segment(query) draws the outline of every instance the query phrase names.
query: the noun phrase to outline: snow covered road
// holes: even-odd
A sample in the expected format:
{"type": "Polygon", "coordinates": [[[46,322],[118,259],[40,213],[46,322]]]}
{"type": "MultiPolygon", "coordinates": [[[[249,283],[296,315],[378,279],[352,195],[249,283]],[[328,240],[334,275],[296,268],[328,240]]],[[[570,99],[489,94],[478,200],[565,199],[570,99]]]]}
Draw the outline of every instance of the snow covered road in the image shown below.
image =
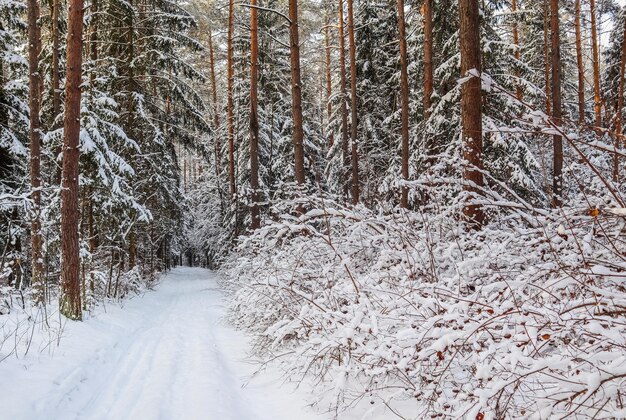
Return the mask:
{"type": "Polygon", "coordinates": [[[222,295],[212,272],[197,268],[178,268],[169,273],[155,291],[130,300],[124,308],[114,307],[82,323],[68,322],[59,347],[52,356],[45,354],[30,355],[24,359],[8,360],[0,364],[0,418],[16,420],[69,420],[73,419],[88,420],[153,420],[196,420],[305,420],[322,419],[308,409],[302,395],[270,374],[263,374],[247,382],[255,368],[244,360],[248,346],[246,337],[222,323],[225,310],[222,295]]]}

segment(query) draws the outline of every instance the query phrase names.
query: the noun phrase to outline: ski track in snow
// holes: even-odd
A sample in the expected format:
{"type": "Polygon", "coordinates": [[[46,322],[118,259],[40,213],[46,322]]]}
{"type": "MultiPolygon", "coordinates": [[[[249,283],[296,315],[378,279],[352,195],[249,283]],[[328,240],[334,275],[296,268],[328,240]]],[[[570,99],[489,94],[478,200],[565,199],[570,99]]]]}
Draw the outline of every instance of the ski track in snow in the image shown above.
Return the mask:
{"type": "Polygon", "coordinates": [[[224,324],[225,303],[214,274],[207,270],[196,268],[177,268],[166,275],[156,291],[131,299],[123,307],[109,307],[107,311],[82,323],[68,322],[59,347],[53,355],[34,355],[24,359],[6,361],[0,365],[0,419],[23,420],[121,420],[125,419],[140,420],[319,420],[325,418],[314,414],[307,406],[303,393],[286,384],[275,373],[262,374],[247,382],[256,368],[245,361],[248,342],[245,336],[224,324]]]}

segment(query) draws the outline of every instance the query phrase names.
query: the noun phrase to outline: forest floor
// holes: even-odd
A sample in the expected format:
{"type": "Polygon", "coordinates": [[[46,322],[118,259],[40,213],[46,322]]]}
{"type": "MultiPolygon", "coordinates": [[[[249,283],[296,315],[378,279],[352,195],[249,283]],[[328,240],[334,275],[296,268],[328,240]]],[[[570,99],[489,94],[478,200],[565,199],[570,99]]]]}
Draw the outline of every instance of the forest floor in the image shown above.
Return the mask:
{"type": "Polygon", "coordinates": [[[281,380],[279,374],[270,371],[254,375],[259,367],[247,358],[250,344],[246,336],[228,326],[224,321],[226,308],[223,295],[212,272],[196,268],[177,268],[167,274],[155,290],[127,301],[123,307],[111,306],[81,323],[69,322],[65,324],[59,345],[52,354],[32,351],[26,357],[9,359],[0,363],[0,377],[3,385],[0,394],[1,417],[14,420],[49,419],[117,419],[150,420],[154,419],[259,420],[321,420],[306,405],[304,392],[281,380]]]}

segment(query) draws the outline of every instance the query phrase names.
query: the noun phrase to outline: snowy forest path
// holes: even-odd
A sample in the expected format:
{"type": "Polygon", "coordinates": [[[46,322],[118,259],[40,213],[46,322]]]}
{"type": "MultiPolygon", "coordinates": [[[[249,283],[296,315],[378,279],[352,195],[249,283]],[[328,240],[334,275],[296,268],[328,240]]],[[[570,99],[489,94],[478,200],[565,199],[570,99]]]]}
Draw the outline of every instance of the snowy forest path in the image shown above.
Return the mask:
{"type": "Polygon", "coordinates": [[[280,378],[270,374],[264,379],[247,382],[255,367],[244,361],[249,344],[245,336],[224,324],[225,302],[214,273],[200,268],[177,268],[168,273],[155,291],[129,301],[124,308],[116,308],[82,323],[70,323],[60,345],[61,354],[32,362],[20,376],[8,374],[19,383],[0,393],[0,407],[9,407],[10,419],[80,419],[99,420],[112,419],[155,420],[159,419],[254,420],[321,419],[306,410],[303,395],[282,389],[280,378]]]}

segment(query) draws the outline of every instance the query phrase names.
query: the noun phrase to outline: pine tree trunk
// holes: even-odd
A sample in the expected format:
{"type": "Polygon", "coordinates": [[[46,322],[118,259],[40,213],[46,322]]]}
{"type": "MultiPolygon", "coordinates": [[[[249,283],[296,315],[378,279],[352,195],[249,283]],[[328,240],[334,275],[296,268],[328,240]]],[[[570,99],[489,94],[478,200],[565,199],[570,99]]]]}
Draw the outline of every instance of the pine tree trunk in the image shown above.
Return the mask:
{"type": "MultiPolygon", "coordinates": [[[[623,137],[622,118],[622,114],[624,98],[626,63],[626,19],[624,19],[624,26],[620,67],[620,72],[618,98],[616,107],[615,138],[614,142],[615,150],[624,146],[623,137]]],[[[616,152],[614,155],[613,178],[616,183],[619,179],[619,156],[616,152]]]]}
{"type": "Polygon", "coordinates": [[[575,29],[576,49],[578,76],[578,112],[579,116],[578,120],[581,125],[585,123],[585,96],[583,55],[581,29],[581,9],[580,0],[575,0],[575,29]]]}
{"type": "MultiPolygon", "coordinates": [[[[400,71],[401,75],[400,80],[401,114],[402,159],[401,166],[402,178],[404,181],[408,181],[409,175],[409,131],[408,127],[409,113],[409,97],[407,52],[405,28],[404,0],[398,0],[397,5],[398,11],[399,44],[400,62],[400,71]]],[[[403,186],[401,192],[401,208],[408,208],[408,186],[403,186]]]]}
{"type": "MultiPolygon", "coordinates": [[[[432,105],[433,81],[433,14],[431,0],[424,0],[423,7],[423,27],[424,32],[423,55],[423,69],[424,73],[423,88],[424,93],[423,100],[423,117],[426,122],[430,117],[430,109],[432,105]]],[[[427,149],[427,153],[429,153],[431,149],[427,149]]]]}
{"type": "Polygon", "coordinates": [[[302,104],[301,79],[300,64],[299,28],[298,19],[298,0],[289,0],[290,38],[291,79],[292,97],[293,131],[293,140],[295,167],[295,179],[298,185],[303,185],[305,181],[304,156],[304,138],[303,127],[302,104]]]}
{"type": "Polygon", "coordinates": [[[349,37],[350,59],[351,91],[351,141],[352,171],[352,203],[357,204],[360,199],[360,189],[358,164],[359,160],[357,138],[358,133],[357,98],[356,62],[356,50],[354,30],[353,0],[347,0],[348,10],[348,31],[349,37]]]}
{"type": "MultiPolygon", "coordinates": [[[[60,30],[59,25],[61,4],[60,6],[60,0],[53,0],[51,15],[51,20],[52,28],[51,32],[52,42],[52,58],[51,69],[52,73],[51,77],[52,89],[52,128],[56,129],[60,125],[54,121],[58,118],[61,111],[61,99],[60,76],[60,30]]],[[[55,181],[59,186],[61,183],[61,168],[59,165],[55,173],[55,181]]],[[[55,149],[54,159],[55,163],[62,150],[61,145],[55,149]]]]}
{"type": "Polygon", "coordinates": [[[517,13],[517,0],[512,0],[511,7],[511,11],[513,15],[513,25],[512,30],[514,49],[514,55],[516,62],[516,68],[515,73],[516,79],[516,97],[520,102],[523,97],[522,87],[519,81],[521,76],[519,68],[519,63],[521,58],[521,54],[519,40],[518,22],[517,13]]]}
{"type": "MultiPolygon", "coordinates": [[[[424,32],[423,53],[423,69],[424,73],[423,86],[423,119],[426,124],[429,119],[431,114],[433,87],[434,83],[433,70],[433,13],[431,0],[424,0],[423,7],[423,28],[424,32]]],[[[433,138],[427,137],[424,144],[424,151],[427,157],[427,166],[433,163],[432,155],[434,150],[433,138]]]]}
{"type": "Polygon", "coordinates": [[[30,170],[32,193],[32,198],[34,206],[34,213],[31,225],[32,276],[32,285],[36,292],[35,297],[36,303],[45,303],[44,271],[42,253],[42,243],[40,213],[41,209],[41,140],[40,117],[41,100],[40,89],[39,57],[41,50],[41,33],[38,23],[40,12],[38,0],[28,0],[28,4],[29,72],[29,103],[30,125],[29,133],[30,149],[30,170]]]}
{"type": "Polygon", "coordinates": [[[227,104],[228,124],[229,164],[229,187],[231,198],[234,198],[236,194],[235,171],[234,135],[234,102],[233,93],[234,73],[233,64],[234,56],[234,47],[233,43],[234,31],[234,0],[229,0],[228,34],[227,72],[228,82],[227,104]]]}
{"type": "Polygon", "coordinates": [[[252,192],[251,199],[252,203],[250,208],[251,224],[251,229],[255,230],[260,227],[259,195],[259,169],[258,146],[259,141],[258,104],[258,33],[257,0],[250,0],[251,7],[250,11],[251,19],[251,29],[250,33],[251,49],[250,57],[251,61],[250,82],[250,185],[252,192]]]}
{"type": "Polygon", "coordinates": [[[214,51],[212,39],[212,32],[209,28],[208,34],[210,65],[210,72],[212,91],[213,108],[214,118],[214,126],[215,132],[214,139],[215,169],[216,179],[219,180],[221,160],[221,147],[219,135],[220,120],[219,119],[219,112],[217,94],[217,88],[214,57],[214,51]]]}
{"type": "Polygon", "coordinates": [[[480,73],[481,69],[480,26],[479,4],[477,0],[459,0],[460,26],[461,77],[467,77],[471,71],[474,75],[462,85],[461,100],[461,113],[463,140],[463,155],[468,164],[464,170],[464,188],[469,194],[468,198],[469,202],[464,206],[463,212],[466,220],[471,227],[478,228],[485,222],[485,216],[482,206],[470,202],[480,193],[480,189],[483,185],[482,164],[482,98],[480,73]]]}
{"type": "Polygon", "coordinates": [[[598,40],[597,32],[596,13],[595,0],[590,0],[591,28],[592,43],[593,65],[594,91],[595,127],[600,128],[602,124],[601,113],[601,106],[600,75],[600,62],[598,40]]]}
{"type": "Polygon", "coordinates": [[[548,0],[543,0],[544,22],[544,78],[545,82],[544,87],[545,92],[546,110],[546,115],[551,115],[552,111],[551,104],[550,73],[550,51],[549,28],[550,23],[549,14],[548,0]]]}
{"type": "Polygon", "coordinates": [[[78,320],[82,319],[80,283],[79,237],[78,232],[79,210],[79,187],[78,183],[79,171],[79,148],[82,60],[82,41],[84,8],[83,0],[69,0],[67,47],[67,71],[65,87],[66,92],[64,122],[63,173],[62,177],[61,208],[61,282],[62,289],[61,308],[62,313],[69,318],[78,320]]]}
{"type": "Polygon", "coordinates": [[[348,124],[347,101],[347,93],[345,43],[344,18],[343,14],[344,10],[344,5],[343,0],[339,0],[339,25],[340,73],[341,105],[342,131],[342,177],[341,181],[343,186],[343,190],[344,196],[347,200],[349,196],[349,178],[350,158],[348,140],[348,124]]]}
{"type": "MultiPolygon", "coordinates": [[[[559,0],[550,0],[550,16],[551,38],[552,76],[551,80],[552,92],[552,120],[557,126],[561,125],[562,112],[561,87],[562,72],[561,67],[560,34],[559,0]]],[[[563,155],[562,137],[559,135],[553,135],[553,184],[552,207],[560,207],[562,204],[562,177],[563,155]]]]}
{"type": "MultiPolygon", "coordinates": [[[[331,102],[332,92],[331,61],[330,27],[330,21],[328,15],[326,15],[325,18],[324,34],[325,44],[326,59],[325,63],[326,77],[326,92],[327,114],[327,124],[329,124],[332,117],[332,106],[331,102]]],[[[334,143],[334,137],[333,132],[331,129],[329,133],[328,143],[328,147],[331,148],[334,143]]]]}

